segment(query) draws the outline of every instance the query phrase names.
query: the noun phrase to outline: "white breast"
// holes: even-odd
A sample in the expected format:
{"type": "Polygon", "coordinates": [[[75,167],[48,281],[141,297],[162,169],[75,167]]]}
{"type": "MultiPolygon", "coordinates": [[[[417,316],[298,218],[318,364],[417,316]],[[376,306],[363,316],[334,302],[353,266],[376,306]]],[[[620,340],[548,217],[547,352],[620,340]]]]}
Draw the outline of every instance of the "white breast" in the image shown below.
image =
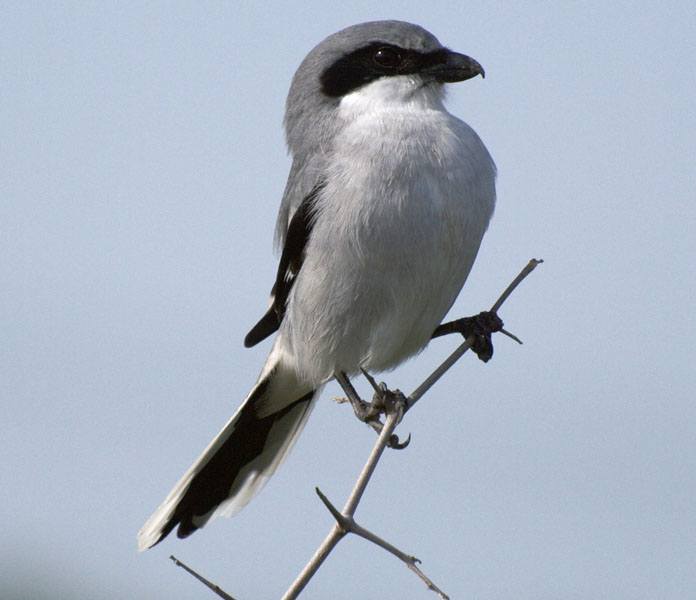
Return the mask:
{"type": "Polygon", "coordinates": [[[327,183],[318,202],[316,221],[306,252],[305,261],[293,289],[281,331],[284,349],[308,379],[316,383],[331,377],[337,369],[352,373],[362,367],[376,371],[391,368],[422,348],[453,303],[470,270],[493,210],[495,166],[474,130],[445,111],[437,89],[418,87],[408,76],[378,81],[343,99],[338,112],[347,124],[335,141],[325,176],[327,183]]]}

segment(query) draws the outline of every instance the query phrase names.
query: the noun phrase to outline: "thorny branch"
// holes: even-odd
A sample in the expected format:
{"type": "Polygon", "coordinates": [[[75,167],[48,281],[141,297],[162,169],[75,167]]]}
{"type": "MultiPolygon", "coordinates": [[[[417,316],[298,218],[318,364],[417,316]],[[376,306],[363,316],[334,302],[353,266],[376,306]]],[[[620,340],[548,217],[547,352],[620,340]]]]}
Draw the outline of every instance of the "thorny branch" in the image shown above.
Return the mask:
{"type": "Polygon", "coordinates": [[[209,581],[187,565],[175,557],[172,554],[169,558],[173,561],[176,566],[180,567],[202,583],[220,597],[226,600],[236,600],[228,594],[217,585],[209,581]]]}
{"type": "MultiPolygon", "coordinates": [[[[379,432],[379,436],[342,511],[338,511],[323,493],[316,487],[316,492],[336,521],[331,530],[297,578],[283,596],[281,600],[292,600],[297,598],[332,550],[345,535],[353,533],[383,548],[401,560],[424,581],[428,588],[436,593],[442,600],[448,600],[448,596],[433,583],[417,566],[420,561],[415,557],[403,552],[357,523],[354,518],[354,514],[385,447],[404,448],[409,442],[401,443],[393,432],[405,413],[449,370],[474,343],[474,337],[470,336],[446,359],[407,397],[397,390],[389,391],[384,384],[377,384],[368,373],[363,372],[375,390],[373,402],[366,402],[361,399],[344,373],[337,374],[336,378],[346,394],[357,417],[379,432]],[[378,419],[381,413],[385,414],[384,424],[378,419]]],[[[543,260],[531,259],[493,305],[490,312],[496,313],[515,289],[543,260]]],[[[228,594],[173,557],[176,563],[202,582],[219,596],[227,600],[234,600],[228,594]]],[[[505,330],[500,331],[519,342],[517,338],[505,330]]]]}
{"type": "MultiPolygon", "coordinates": [[[[407,409],[409,409],[436,383],[473,344],[473,339],[468,338],[437,368],[433,372],[420,386],[409,395],[409,403],[407,409]]],[[[504,291],[498,299],[493,305],[490,312],[497,313],[502,305],[516,288],[543,260],[539,259],[531,259],[518,275],[504,291]]]]}

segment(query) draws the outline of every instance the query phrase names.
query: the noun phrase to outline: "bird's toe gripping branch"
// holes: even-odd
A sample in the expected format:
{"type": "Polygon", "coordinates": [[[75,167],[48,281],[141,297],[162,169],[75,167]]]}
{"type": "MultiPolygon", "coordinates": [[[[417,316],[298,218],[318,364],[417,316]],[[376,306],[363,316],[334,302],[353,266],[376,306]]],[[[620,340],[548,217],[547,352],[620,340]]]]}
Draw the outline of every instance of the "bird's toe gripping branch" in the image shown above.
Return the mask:
{"type": "MultiPolygon", "coordinates": [[[[378,383],[366,370],[361,369],[362,373],[374,389],[373,401],[369,403],[371,410],[375,412],[378,418],[381,413],[387,415],[393,413],[398,414],[397,425],[401,420],[408,407],[408,401],[404,394],[399,390],[389,390],[385,382],[378,383]]],[[[404,449],[409,445],[411,437],[409,434],[405,441],[401,442],[396,434],[392,434],[387,445],[391,448],[396,449],[404,449]]]]}
{"type": "MultiPolygon", "coordinates": [[[[361,399],[347,375],[343,371],[335,375],[336,380],[343,389],[354,411],[355,416],[361,421],[369,425],[378,433],[382,432],[383,424],[380,418],[382,414],[388,415],[394,413],[398,414],[397,423],[401,420],[402,415],[408,408],[408,400],[400,390],[393,391],[388,389],[385,383],[378,383],[366,370],[361,371],[374,389],[373,401],[367,402],[361,399]]],[[[404,449],[410,442],[410,436],[402,443],[396,434],[391,434],[387,446],[394,449],[404,449]]]]}
{"type": "Polygon", "coordinates": [[[465,338],[473,337],[474,339],[471,349],[483,362],[487,362],[492,358],[493,354],[492,333],[498,332],[503,330],[504,323],[499,317],[496,312],[488,311],[483,311],[477,315],[470,317],[461,318],[438,326],[433,334],[433,338],[453,333],[459,333],[465,338]]]}

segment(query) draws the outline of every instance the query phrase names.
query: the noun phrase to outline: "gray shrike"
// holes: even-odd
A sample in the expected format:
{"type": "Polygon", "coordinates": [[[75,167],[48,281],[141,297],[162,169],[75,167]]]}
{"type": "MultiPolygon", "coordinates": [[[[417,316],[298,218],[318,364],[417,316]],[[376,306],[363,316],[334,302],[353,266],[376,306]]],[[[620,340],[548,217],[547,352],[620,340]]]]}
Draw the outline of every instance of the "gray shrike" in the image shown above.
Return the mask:
{"type": "MultiPolygon", "coordinates": [[[[466,80],[485,73],[476,60],[443,47],[433,35],[417,25],[396,21],[378,21],[351,26],[328,37],[309,52],[294,75],[286,104],[285,125],[292,165],[277,219],[276,240],[282,252],[268,311],[246,336],[244,345],[251,346],[278,332],[257,382],[233,416],[140,530],[138,540],[141,551],[155,545],[178,526],[178,537],[187,537],[216,514],[233,515],[249,502],[284,460],[302,429],[323,386],[338,374],[389,370],[424,348],[432,337],[454,331],[473,332],[471,319],[440,325],[467,278],[494,210],[496,168],[481,139],[467,124],[450,114],[443,105],[444,84],[466,80]]],[[[480,357],[486,361],[492,350],[478,348],[480,357]]]]}

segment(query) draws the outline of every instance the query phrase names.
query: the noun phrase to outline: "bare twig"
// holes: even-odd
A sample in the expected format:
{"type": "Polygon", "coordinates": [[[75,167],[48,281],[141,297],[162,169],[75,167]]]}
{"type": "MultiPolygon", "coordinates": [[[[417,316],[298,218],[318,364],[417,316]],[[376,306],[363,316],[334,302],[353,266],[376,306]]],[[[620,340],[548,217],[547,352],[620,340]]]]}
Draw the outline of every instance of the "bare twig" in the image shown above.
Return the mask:
{"type": "MultiPolygon", "coordinates": [[[[426,583],[429,589],[435,592],[443,599],[449,598],[417,567],[418,559],[401,551],[395,547],[359,525],[354,521],[354,513],[375,468],[396,427],[405,412],[411,408],[474,343],[473,335],[464,342],[406,399],[400,393],[397,402],[385,403],[386,421],[382,427],[377,441],[353,489],[343,510],[339,512],[322,492],[316,487],[317,494],[335,519],[336,523],[303,570],[283,597],[283,600],[296,599],[301,592],[332,550],[347,533],[354,533],[376,544],[399,558],[426,583]]],[[[490,312],[496,313],[518,285],[543,261],[532,258],[494,304],[490,312]]],[[[362,401],[345,374],[341,374],[342,378],[336,377],[354,407],[359,406],[364,409],[369,404],[362,401]]],[[[376,392],[374,404],[381,391],[386,394],[391,393],[376,384],[373,378],[365,373],[368,380],[376,392]]],[[[521,343],[515,336],[505,330],[505,334],[521,343]]]]}
{"type": "MultiPolygon", "coordinates": [[[[388,415],[386,421],[367,461],[360,474],[341,514],[346,517],[352,518],[358,504],[393,431],[401,418],[403,408],[401,407],[397,410],[392,410],[388,415]]],[[[341,525],[338,520],[318,549],[283,597],[283,600],[291,600],[297,598],[300,593],[334,547],[347,532],[341,525]]]]}
{"type": "MultiPolygon", "coordinates": [[[[444,361],[409,395],[406,410],[407,411],[445,374],[474,343],[474,337],[470,336],[444,361]]],[[[543,260],[537,259],[531,259],[509,286],[504,291],[492,307],[490,312],[496,313],[514,290],[543,260]]]]}
{"type": "Polygon", "coordinates": [[[417,565],[421,561],[414,556],[405,553],[394,546],[358,524],[353,517],[346,516],[339,512],[322,492],[317,487],[315,490],[324,504],[334,517],[339,527],[346,533],[353,533],[375,544],[389,552],[405,563],[407,567],[416,573],[424,582],[430,590],[434,591],[444,600],[449,600],[449,597],[432,582],[421,570],[417,565]]]}
{"type": "MultiPolygon", "coordinates": [[[[364,373],[375,390],[375,395],[371,404],[361,400],[345,373],[340,373],[336,377],[352,405],[357,417],[370,425],[379,432],[379,436],[366,462],[342,511],[338,511],[323,493],[316,487],[316,492],[336,521],[331,530],[302,571],[284,595],[282,600],[293,600],[299,595],[333,549],[346,534],[353,533],[383,548],[401,560],[424,581],[428,588],[438,594],[441,599],[447,600],[448,596],[433,583],[417,566],[420,561],[415,557],[405,553],[355,522],[354,514],[386,446],[398,447],[398,437],[393,433],[403,416],[457,361],[472,345],[475,341],[472,335],[464,341],[449,357],[406,398],[399,392],[390,392],[383,383],[378,385],[369,374],[364,373]],[[383,425],[378,417],[382,411],[387,416],[383,425]]],[[[518,285],[543,261],[532,259],[505,290],[490,310],[495,314],[518,285]]],[[[225,600],[235,599],[172,556],[171,559],[225,600]]],[[[517,337],[502,329],[504,334],[522,343],[517,337]]]]}
{"type": "Polygon", "coordinates": [[[169,557],[175,564],[177,566],[183,569],[210,589],[217,595],[225,600],[236,600],[219,587],[202,576],[172,555],[169,557]]]}
{"type": "Polygon", "coordinates": [[[502,329],[501,327],[500,332],[501,333],[517,342],[518,344],[523,345],[523,343],[521,339],[515,335],[509,332],[503,328],[502,329]]]}
{"type": "Polygon", "coordinates": [[[502,305],[516,288],[539,264],[543,263],[543,259],[531,259],[528,263],[505,290],[493,306],[490,312],[496,313],[502,305]]]}
{"type": "Polygon", "coordinates": [[[354,514],[379,460],[403,414],[406,400],[401,394],[385,393],[381,389],[378,393],[384,394],[385,408],[387,416],[379,437],[342,511],[338,511],[323,493],[316,487],[316,491],[323,503],[335,518],[336,522],[327,536],[303,570],[283,597],[283,600],[296,599],[331,551],[346,534],[353,533],[378,545],[401,560],[425,582],[428,588],[439,594],[440,598],[447,600],[447,596],[417,567],[418,559],[405,553],[355,522],[354,514]]]}

